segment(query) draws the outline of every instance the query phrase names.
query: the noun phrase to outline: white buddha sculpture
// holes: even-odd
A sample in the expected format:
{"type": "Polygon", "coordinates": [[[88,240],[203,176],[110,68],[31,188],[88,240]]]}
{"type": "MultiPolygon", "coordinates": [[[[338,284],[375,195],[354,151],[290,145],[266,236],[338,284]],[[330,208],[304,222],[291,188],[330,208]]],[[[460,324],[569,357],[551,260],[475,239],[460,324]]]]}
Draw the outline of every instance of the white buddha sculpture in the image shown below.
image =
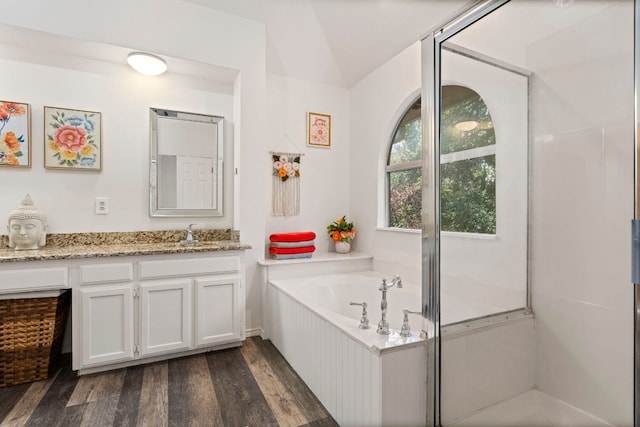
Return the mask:
{"type": "Polygon", "coordinates": [[[7,230],[9,234],[9,247],[19,250],[26,250],[36,249],[46,245],[46,233],[48,225],[46,215],[36,208],[29,194],[26,194],[20,206],[9,214],[7,230]]]}

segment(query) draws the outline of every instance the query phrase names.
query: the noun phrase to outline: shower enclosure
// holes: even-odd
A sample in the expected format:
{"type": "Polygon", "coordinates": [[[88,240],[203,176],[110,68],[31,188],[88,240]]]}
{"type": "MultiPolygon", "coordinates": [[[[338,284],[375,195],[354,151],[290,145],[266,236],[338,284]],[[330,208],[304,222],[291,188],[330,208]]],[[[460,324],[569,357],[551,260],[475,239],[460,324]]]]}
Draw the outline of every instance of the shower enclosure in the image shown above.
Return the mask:
{"type": "Polygon", "coordinates": [[[570,425],[634,425],[634,288],[631,284],[630,220],[634,217],[634,158],[635,154],[634,73],[634,0],[494,0],[477,2],[428,34],[422,42],[423,62],[422,116],[424,133],[423,183],[423,304],[429,341],[428,360],[428,425],[553,425],[562,419],[570,425]]]}

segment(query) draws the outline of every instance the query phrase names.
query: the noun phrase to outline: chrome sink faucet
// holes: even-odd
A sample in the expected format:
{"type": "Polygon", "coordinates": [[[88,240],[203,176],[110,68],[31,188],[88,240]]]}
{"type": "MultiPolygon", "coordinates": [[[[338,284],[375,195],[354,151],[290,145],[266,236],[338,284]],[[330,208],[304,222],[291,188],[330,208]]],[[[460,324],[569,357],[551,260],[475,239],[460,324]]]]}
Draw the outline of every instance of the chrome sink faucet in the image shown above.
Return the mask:
{"type": "Polygon", "coordinates": [[[381,307],[382,317],[378,324],[377,333],[384,335],[389,335],[391,332],[389,328],[389,323],[386,318],[387,308],[387,290],[396,285],[398,288],[402,288],[402,283],[401,279],[399,275],[395,275],[392,280],[391,284],[387,284],[387,280],[382,278],[382,283],[379,289],[382,293],[381,307]]]}
{"type": "Polygon", "coordinates": [[[190,224],[187,228],[186,232],[186,236],[185,239],[182,240],[181,243],[195,243],[198,241],[193,239],[193,233],[192,226],[196,224],[190,224]]]}

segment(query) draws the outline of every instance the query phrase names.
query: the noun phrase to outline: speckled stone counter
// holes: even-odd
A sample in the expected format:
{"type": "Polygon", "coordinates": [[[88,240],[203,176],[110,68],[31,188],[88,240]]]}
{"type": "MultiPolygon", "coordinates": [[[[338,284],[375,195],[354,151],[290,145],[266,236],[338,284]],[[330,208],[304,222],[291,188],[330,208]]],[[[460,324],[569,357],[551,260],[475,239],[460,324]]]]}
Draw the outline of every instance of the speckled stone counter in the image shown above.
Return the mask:
{"type": "Polygon", "coordinates": [[[207,229],[209,230],[193,230],[193,238],[199,242],[191,244],[182,244],[178,242],[185,237],[185,230],[173,230],[129,232],[82,233],[52,234],[47,236],[47,243],[45,247],[35,250],[16,251],[8,247],[8,236],[0,236],[0,263],[26,261],[39,261],[69,259],[145,255],[188,253],[219,251],[242,250],[251,249],[250,245],[244,244],[239,241],[239,231],[233,230],[207,229]]]}

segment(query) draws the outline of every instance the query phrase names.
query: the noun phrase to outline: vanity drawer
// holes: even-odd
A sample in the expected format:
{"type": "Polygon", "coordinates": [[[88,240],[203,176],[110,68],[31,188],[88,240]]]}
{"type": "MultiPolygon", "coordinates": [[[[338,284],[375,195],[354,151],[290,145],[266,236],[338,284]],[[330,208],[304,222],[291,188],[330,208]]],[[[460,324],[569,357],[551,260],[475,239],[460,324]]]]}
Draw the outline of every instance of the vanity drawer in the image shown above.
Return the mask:
{"type": "Polygon", "coordinates": [[[10,293],[24,291],[44,290],[65,288],[69,287],[68,274],[68,267],[52,267],[50,268],[18,269],[0,271],[0,293],[10,293]]]}
{"type": "Polygon", "coordinates": [[[82,285],[108,283],[133,281],[133,263],[110,263],[108,264],[98,264],[84,265],[80,266],[80,280],[82,285]]]}
{"type": "Polygon", "coordinates": [[[189,276],[207,274],[235,273],[240,271],[240,258],[236,256],[224,256],[222,257],[214,257],[192,258],[162,260],[144,261],[140,262],[140,279],[147,279],[177,276],[189,276]]]}

